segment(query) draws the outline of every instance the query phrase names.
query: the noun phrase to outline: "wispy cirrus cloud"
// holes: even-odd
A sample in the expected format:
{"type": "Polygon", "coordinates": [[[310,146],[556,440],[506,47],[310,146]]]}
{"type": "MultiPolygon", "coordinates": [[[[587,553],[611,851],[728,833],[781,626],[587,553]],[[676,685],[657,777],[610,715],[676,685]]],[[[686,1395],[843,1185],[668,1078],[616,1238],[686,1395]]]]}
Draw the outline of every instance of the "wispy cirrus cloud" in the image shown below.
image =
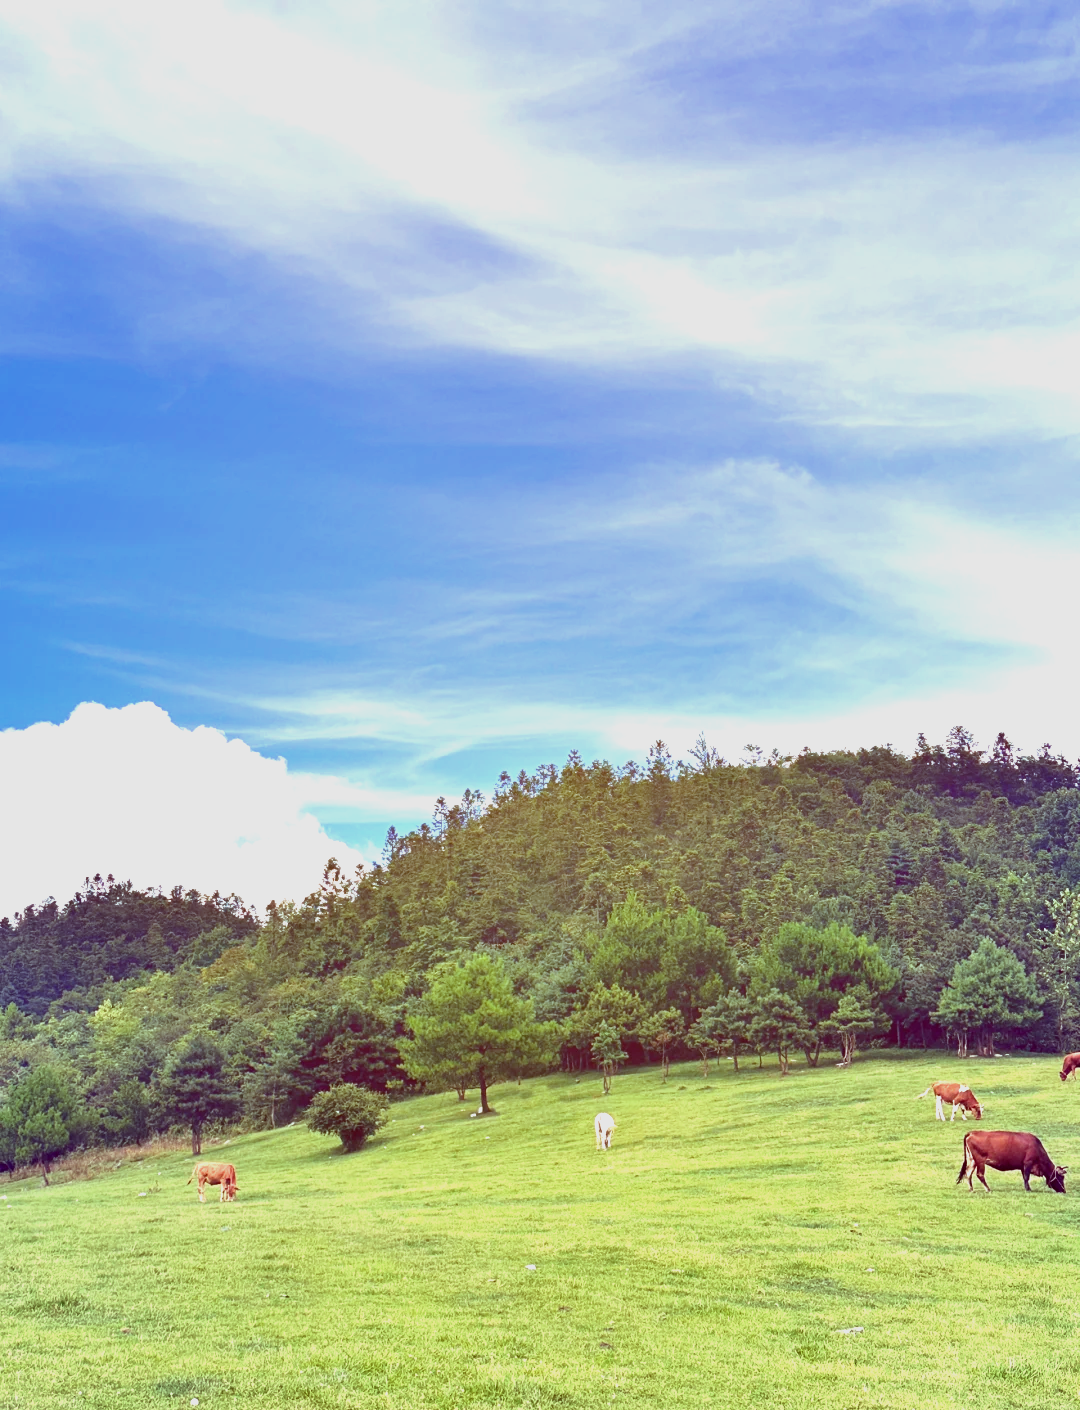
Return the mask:
{"type": "Polygon", "coordinates": [[[719,379],[807,421],[922,439],[1012,433],[1075,434],[1080,422],[1073,367],[1080,353],[1079,196],[1074,194],[1075,130],[1058,116],[1077,64],[1068,27],[1008,4],[981,9],[976,41],[968,5],[788,4],[768,13],[742,2],[655,9],[600,3],[579,11],[508,6],[494,25],[486,8],[426,3],[265,9],[200,0],[179,12],[69,0],[45,8],[6,0],[2,99],[5,186],[11,200],[107,205],[239,251],[254,251],[311,292],[312,314],[339,345],[436,345],[605,367],[690,356],[719,379]],[[913,68],[897,35],[920,22],[932,27],[941,55],[913,68]],[[1002,132],[995,105],[1002,93],[1043,112],[1002,132]],[[828,124],[828,91],[844,95],[843,123],[828,124]],[[952,105],[950,123],[932,121],[934,102],[952,105]]]}
{"type": "MultiPolygon", "coordinates": [[[[194,0],[181,10],[117,2],[0,0],[0,196],[7,218],[0,272],[0,337],[20,419],[1,455],[4,584],[27,621],[15,637],[17,719],[60,718],[103,685],[112,703],[153,694],[187,725],[204,719],[291,764],[248,759],[229,815],[247,827],[239,793],[268,798],[280,826],[265,850],[326,845],[315,820],[415,821],[431,797],[566,750],[639,758],[657,735],[683,754],[701,728],[730,757],[749,739],[790,750],[943,734],[953,723],[1080,752],[1072,652],[1080,330],[1077,51],[1073,22],[1050,5],[886,0],[528,5],[412,0],[270,5],[194,0]]],[[[165,731],[161,744],[175,764],[192,741],[165,731]]],[[[40,735],[60,759],[76,731],[40,735]]],[[[197,740],[203,769],[224,737],[197,740]]]]}
{"type": "MultiPolygon", "coordinates": [[[[520,505],[521,532],[484,548],[485,513],[499,518],[498,505],[475,505],[472,551],[513,564],[519,588],[475,601],[469,583],[437,582],[382,622],[368,611],[366,647],[350,632],[344,639],[347,656],[314,668],[248,663],[239,675],[218,661],[196,674],[158,659],[149,675],[133,661],[117,662],[133,679],[229,710],[233,728],[252,744],[292,752],[301,747],[359,748],[371,753],[356,775],[364,788],[408,792],[412,808],[425,790],[441,790],[433,764],[496,750],[548,749],[554,739],[600,753],[642,753],[658,734],[683,751],[702,728],[730,755],[752,736],[788,749],[886,740],[909,745],[920,727],[939,736],[960,719],[988,738],[1003,727],[1031,746],[1049,737],[1080,753],[1080,736],[1070,704],[1080,684],[1071,643],[1072,606],[1080,592],[1073,520],[1038,527],[973,519],[922,486],[896,486],[888,496],[863,484],[828,485],[798,466],[734,461],[715,466],[589,485],[561,499],[557,517],[541,503],[520,505]]],[[[295,632],[312,614],[307,602],[292,625],[287,603],[266,604],[261,630],[295,632]]]]}

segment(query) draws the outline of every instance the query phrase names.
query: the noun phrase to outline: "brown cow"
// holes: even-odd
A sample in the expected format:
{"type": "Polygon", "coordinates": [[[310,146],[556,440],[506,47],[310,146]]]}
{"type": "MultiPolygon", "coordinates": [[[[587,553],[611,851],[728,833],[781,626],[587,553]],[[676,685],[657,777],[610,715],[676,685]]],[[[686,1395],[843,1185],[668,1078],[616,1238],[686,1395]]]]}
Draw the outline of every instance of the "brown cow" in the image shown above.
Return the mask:
{"type": "Polygon", "coordinates": [[[951,1104],[952,1110],[950,1120],[954,1120],[957,1109],[961,1111],[962,1118],[966,1122],[968,1110],[972,1112],[976,1119],[982,1119],[983,1113],[981,1105],[967,1086],[953,1082],[940,1082],[932,1085],[919,1095],[919,1099],[932,1094],[936,1097],[936,1118],[944,1121],[943,1104],[947,1102],[951,1104]]]}
{"type": "Polygon", "coordinates": [[[237,1180],[235,1168],[232,1164],[207,1162],[201,1162],[196,1164],[187,1184],[197,1179],[198,1198],[200,1202],[204,1202],[204,1189],[206,1185],[221,1185],[220,1202],[235,1200],[237,1189],[237,1180]]]}
{"type": "Polygon", "coordinates": [[[985,1188],[990,1191],[984,1173],[986,1165],[1001,1171],[1021,1170],[1026,1191],[1030,1191],[1029,1177],[1033,1174],[1044,1178],[1050,1190],[1064,1194],[1066,1167],[1054,1165],[1040,1141],[1034,1134],[997,1131],[967,1133],[964,1138],[964,1160],[956,1183],[961,1183],[966,1173],[969,1183],[969,1189],[973,1189],[972,1175],[976,1172],[985,1188]]]}
{"type": "Polygon", "coordinates": [[[1060,1074],[1060,1078],[1064,1082],[1071,1074],[1075,1081],[1077,1069],[1080,1069],[1080,1052],[1075,1052],[1066,1055],[1063,1059],[1063,1065],[1060,1074]]]}

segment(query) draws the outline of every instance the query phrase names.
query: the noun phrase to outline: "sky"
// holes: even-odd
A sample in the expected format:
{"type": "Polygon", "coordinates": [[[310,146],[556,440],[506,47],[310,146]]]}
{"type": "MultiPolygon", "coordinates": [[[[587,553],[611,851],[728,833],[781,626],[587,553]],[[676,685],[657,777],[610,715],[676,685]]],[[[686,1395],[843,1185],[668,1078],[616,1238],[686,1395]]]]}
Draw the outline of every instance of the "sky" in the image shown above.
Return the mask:
{"type": "Polygon", "coordinates": [[[379,856],[386,830],[430,818],[433,802],[568,755],[640,760],[658,737],[679,757],[700,733],[730,759],[752,744],[784,752],[937,739],[961,722],[985,745],[1002,729],[1021,748],[1080,754],[1077,647],[1080,388],[1080,20],[1047,4],[575,0],[575,4],[417,0],[151,6],[127,0],[0,1],[0,915],[70,892],[93,872],[241,894],[254,905],[306,894],[331,852],[350,867],[379,856]]]}

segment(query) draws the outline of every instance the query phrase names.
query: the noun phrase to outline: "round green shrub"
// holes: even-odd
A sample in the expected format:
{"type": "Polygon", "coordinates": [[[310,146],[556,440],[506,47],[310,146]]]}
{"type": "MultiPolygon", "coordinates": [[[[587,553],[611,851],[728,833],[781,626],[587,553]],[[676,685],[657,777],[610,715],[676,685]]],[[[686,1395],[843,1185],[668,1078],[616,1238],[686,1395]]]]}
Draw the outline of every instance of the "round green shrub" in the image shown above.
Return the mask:
{"type": "Polygon", "coordinates": [[[388,1101],[383,1094],[359,1085],[350,1083],[339,1083],[314,1097],[306,1112],[306,1121],[308,1128],[321,1134],[337,1135],[346,1151],[357,1151],[369,1137],[387,1121],[388,1101]]]}

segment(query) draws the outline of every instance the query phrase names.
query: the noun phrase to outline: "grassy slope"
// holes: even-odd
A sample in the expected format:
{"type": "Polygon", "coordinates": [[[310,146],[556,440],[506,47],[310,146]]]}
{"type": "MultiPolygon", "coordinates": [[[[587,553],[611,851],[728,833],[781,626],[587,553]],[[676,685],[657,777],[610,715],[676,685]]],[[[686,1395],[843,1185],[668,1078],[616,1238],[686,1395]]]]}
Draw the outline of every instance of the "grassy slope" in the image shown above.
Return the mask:
{"type": "Polygon", "coordinates": [[[301,1127],[233,1141],[241,1194],[235,1205],[197,1204],[186,1157],[55,1188],[0,1186],[6,1323],[0,1358],[0,1406],[200,1404],[210,1406],[548,1407],[780,1407],[1076,1405],[1080,1384],[1073,1268],[1080,1249],[1080,1199],[1049,1194],[1040,1179],[1025,1196],[1019,1175],[988,1174],[994,1195],[956,1188],[963,1128],[934,1122],[932,1102],[912,1099],[931,1080],[960,1072],[989,1107],[983,1127],[1034,1130],[1080,1182],[1080,1086],[1059,1084],[1055,1059],[1020,1057],[961,1066],[943,1056],[863,1060],[852,1071],[732,1072],[730,1062],[704,1081],[697,1067],[674,1068],[665,1087],[654,1069],[620,1075],[603,1101],[596,1078],[557,1077],[494,1089],[498,1118],[468,1120],[452,1094],[396,1105],[393,1126],[366,1150],[348,1158],[301,1127]],[[606,1107],[619,1121],[613,1150],[596,1153],[590,1123],[606,1107]]]}

